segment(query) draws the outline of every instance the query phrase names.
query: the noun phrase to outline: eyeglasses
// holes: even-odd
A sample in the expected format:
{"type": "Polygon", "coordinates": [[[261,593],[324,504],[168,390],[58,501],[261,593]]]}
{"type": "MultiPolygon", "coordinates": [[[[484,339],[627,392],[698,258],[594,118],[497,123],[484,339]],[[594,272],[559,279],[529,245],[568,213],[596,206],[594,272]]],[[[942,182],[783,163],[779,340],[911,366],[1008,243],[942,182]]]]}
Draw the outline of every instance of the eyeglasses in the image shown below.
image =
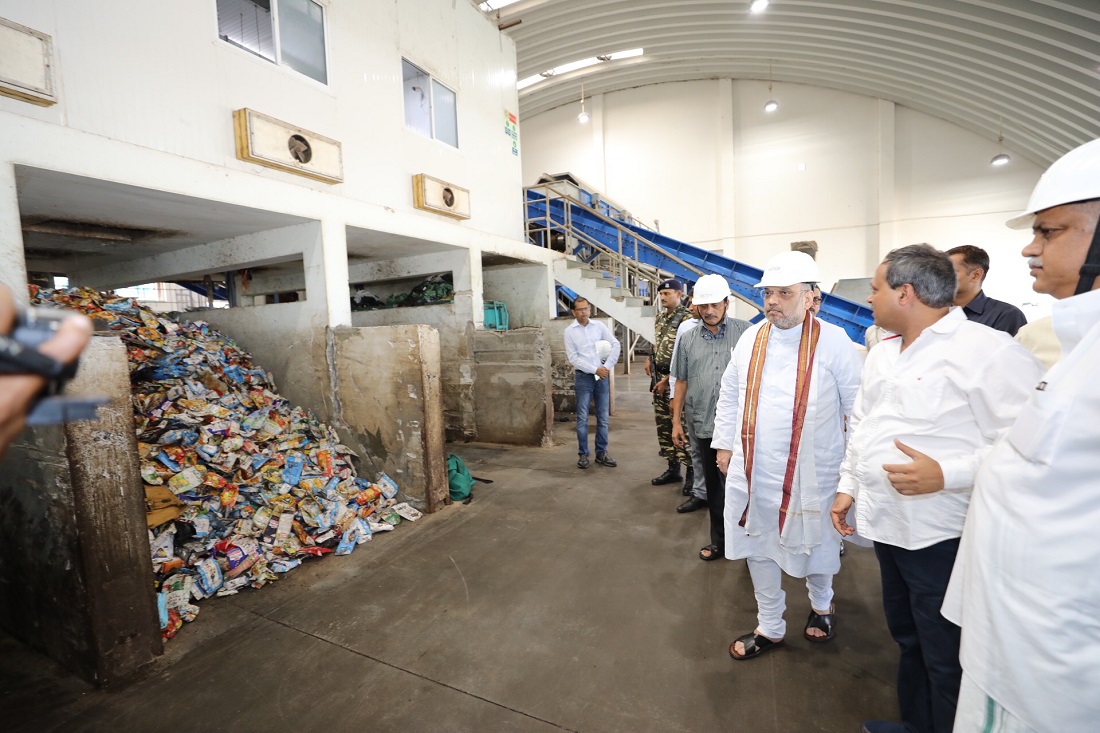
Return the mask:
{"type": "Polygon", "coordinates": [[[821,297],[814,297],[812,301],[814,305],[818,305],[822,304],[823,301],[821,297]]]}
{"type": "Polygon", "coordinates": [[[577,313],[587,313],[591,312],[589,307],[585,307],[583,308],[574,308],[574,312],[577,313]]]}

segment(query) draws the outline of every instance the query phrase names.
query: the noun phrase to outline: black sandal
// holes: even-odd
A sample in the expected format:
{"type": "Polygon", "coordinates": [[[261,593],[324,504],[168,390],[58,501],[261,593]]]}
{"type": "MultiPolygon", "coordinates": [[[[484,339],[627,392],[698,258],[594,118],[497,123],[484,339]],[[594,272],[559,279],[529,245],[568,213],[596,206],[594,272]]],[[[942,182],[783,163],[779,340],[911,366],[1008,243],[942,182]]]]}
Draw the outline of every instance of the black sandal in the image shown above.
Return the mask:
{"type": "Polygon", "coordinates": [[[804,637],[809,641],[815,643],[825,643],[832,640],[835,635],[834,621],[835,615],[835,606],[833,606],[828,614],[819,614],[815,611],[811,609],[804,631],[804,637]],[[825,636],[813,636],[806,633],[812,628],[825,632],[825,636]]]}
{"type": "Polygon", "coordinates": [[[716,545],[711,544],[701,549],[699,553],[700,559],[704,561],[711,561],[722,558],[724,555],[724,550],[716,545]],[[704,553],[710,553],[705,556],[704,553]]]}
{"type": "Polygon", "coordinates": [[[759,634],[754,631],[739,638],[729,646],[729,653],[732,658],[737,661],[741,661],[753,658],[762,654],[767,651],[783,644],[783,640],[775,641],[759,634]],[[737,655],[735,651],[735,645],[739,641],[744,645],[745,655],[737,655]]]}

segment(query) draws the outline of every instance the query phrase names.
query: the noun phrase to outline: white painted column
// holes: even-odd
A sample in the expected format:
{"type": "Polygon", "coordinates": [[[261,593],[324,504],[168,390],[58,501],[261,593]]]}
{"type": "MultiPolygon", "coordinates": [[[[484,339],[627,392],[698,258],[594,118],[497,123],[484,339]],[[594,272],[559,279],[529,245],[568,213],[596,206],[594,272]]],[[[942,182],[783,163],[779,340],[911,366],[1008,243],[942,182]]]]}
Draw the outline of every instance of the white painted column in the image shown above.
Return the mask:
{"type": "Polygon", "coordinates": [[[868,243],[867,264],[867,272],[873,272],[885,254],[896,247],[896,225],[897,219],[895,161],[896,148],[895,107],[894,102],[878,99],[877,104],[878,137],[877,142],[877,181],[876,189],[878,200],[878,231],[877,244],[868,243]]]}
{"type": "Polygon", "coordinates": [[[716,228],[719,239],[712,248],[728,257],[735,257],[735,237],[736,233],[735,210],[735,178],[734,173],[735,159],[733,81],[727,78],[717,80],[718,90],[718,111],[716,149],[717,153],[717,174],[715,184],[716,208],[716,228]]]}
{"type": "Polygon", "coordinates": [[[27,275],[14,165],[3,161],[0,165],[0,282],[8,286],[11,290],[17,304],[25,305],[28,301],[27,286],[27,275]]]}
{"type": "Polygon", "coordinates": [[[457,257],[453,270],[456,315],[460,318],[468,317],[478,330],[483,329],[484,318],[483,277],[481,263],[481,249],[476,247],[471,247],[465,257],[457,257]]]}
{"type": "Polygon", "coordinates": [[[310,310],[314,315],[315,323],[331,326],[351,326],[351,313],[346,232],[345,222],[326,217],[312,230],[316,233],[311,241],[303,241],[303,260],[307,298],[310,310]]]}

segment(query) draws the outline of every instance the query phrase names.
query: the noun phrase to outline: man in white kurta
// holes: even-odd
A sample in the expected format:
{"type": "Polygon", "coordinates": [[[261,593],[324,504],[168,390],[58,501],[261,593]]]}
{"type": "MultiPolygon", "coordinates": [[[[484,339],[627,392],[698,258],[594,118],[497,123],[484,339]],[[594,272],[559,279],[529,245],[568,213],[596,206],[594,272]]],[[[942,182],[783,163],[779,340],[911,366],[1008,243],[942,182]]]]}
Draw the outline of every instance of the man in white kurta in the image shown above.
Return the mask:
{"type": "Polygon", "coordinates": [[[895,334],[869,351],[851,423],[852,429],[833,512],[837,530],[847,534],[855,524],[864,537],[873,541],[880,568],[884,615],[900,651],[897,682],[901,721],[865,721],[864,733],[948,733],[954,719],[961,676],[958,627],[943,618],[940,609],[955,559],[979,460],[1014,421],[1041,371],[1040,363],[1005,333],[968,320],[960,307],[952,307],[956,284],[955,268],[947,255],[928,245],[912,245],[891,251],[875,271],[869,299],[877,323],[895,334]]]}
{"type": "Polygon", "coordinates": [[[1037,185],[1026,211],[1008,222],[1011,228],[1032,227],[1035,238],[1021,253],[1028,258],[1035,290],[1058,298],[1052,309],[1053,326],[1062,347],[1062,359],[1039,380],[1014,424],[980,467],[957,560],[943,606],[943,615],[962,626],[961,660],[964,673],[954,730],[958,733],[1062,733],[1100,730],[1100,475],[1100,277],[1100,139],[1077,148],[1053,164],[1037,185]]]}
{"type": "Polygon", "coordinates": [[[804,634],[809,641],[827,641],[833,638],[832,578],[839,569],[839,536],[831,527],[828,511],[832,504],[845,444],[844,420],[851,410],[858,387],[862,359],[843,330],[811,316],[812,284],[819,279],[815,262],[802,252],[787,252],[770,261],[763,278],[766,321],[749,329],[739,342],[724,375],[716,416],[713,446],[718,447],[719,465],[727,474],[725,515],[727,559],[747,558],[758,606],[758,626],[732,644],[729,652],[735,660],[749,659],[777,645],[785,637],[785,595],[781,587],[782,573],[807,579],[811,611],[804,634]],[[809,346],[806,336],[817,330],[803,414],[796,409],[800,367],[800,348],[809,346]],[[795,423],[801,423],[795,464],[787,475],[795,423]],[[745,424],[755,425],[751,455],[745,455],[745,424]],[[760,355],[763,348],[763,364],[756,381],[750,374],[754,353],[760,355]]]}

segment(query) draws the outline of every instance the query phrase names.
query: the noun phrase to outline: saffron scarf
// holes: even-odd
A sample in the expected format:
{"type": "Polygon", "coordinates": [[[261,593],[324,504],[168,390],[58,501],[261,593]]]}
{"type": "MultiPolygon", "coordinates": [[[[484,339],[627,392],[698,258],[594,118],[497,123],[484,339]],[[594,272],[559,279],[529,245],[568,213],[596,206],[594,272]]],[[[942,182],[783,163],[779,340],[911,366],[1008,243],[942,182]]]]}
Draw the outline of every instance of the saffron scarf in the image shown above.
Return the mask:
{"type": "MultiPolygon", "coordinates": [[[[786,539],[791,533],[784,533],[788,515],[798,514],[804,521],[816,513],[816,522],[820,523],[820,508],[807,506],[807,499],[814,503],[807,493],[800,490],[792,508],[792,497],[796,492],[796,480],[801,442],[810,398],[813,364],[821,329],[817,319],[808,314],[803,322],[795,378],[796,382],[791,437],[782,490],[782,497],[778,521],[780,537],[786,539]]],[[[748,501],[738,524],[746,528],[752,496],[752,479],[759,400],[770,332],[772,324],[767,322],[759,331],[754,343],[748,370],[741,433],[748,501]]],[[[811,523],[805,522],[793,544],[812,547],[818,543],[813,539],[820,536],[811,523]]]]}

